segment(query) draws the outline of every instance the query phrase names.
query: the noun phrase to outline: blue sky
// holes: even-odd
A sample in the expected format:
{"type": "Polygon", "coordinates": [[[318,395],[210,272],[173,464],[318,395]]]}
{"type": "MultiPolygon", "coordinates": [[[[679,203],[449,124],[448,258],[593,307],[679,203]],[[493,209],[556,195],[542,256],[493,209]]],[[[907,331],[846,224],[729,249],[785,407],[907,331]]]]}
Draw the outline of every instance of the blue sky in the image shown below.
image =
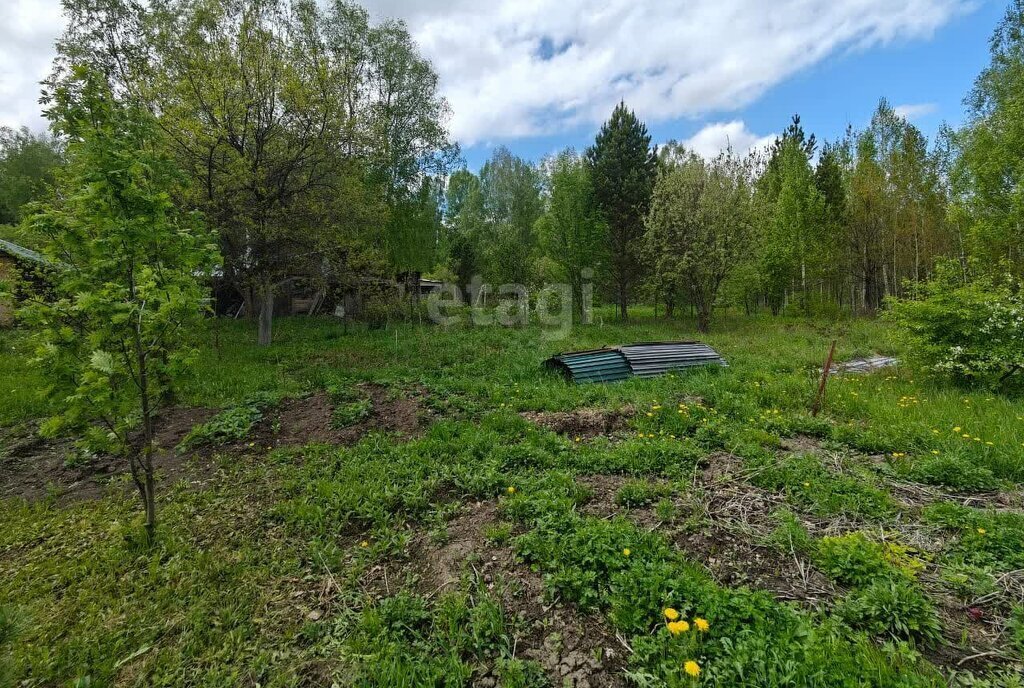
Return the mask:
{"type": "MultiPolygon", "coordinates": [[[[715,111],[696,118],[683,117],[647,122],[654,142],[688,139],[710,123],[741,120],[749,131],[760,137],[783,130],[793,113],[799,113],[806,131],[817,133],[819,140],[840,138],[849,123],[856,128],[866,125],[881,96],[894,105],[926,105],[929,111],[909,117],[930,139],[945,120],[956,127],[963,119],[963,97],[971,90],[975,77],[989,62],[988,44],[990,36],[1007,9],[1005,3],[990,1],[978,4],[935,31],[932,37],[899,39],[891,43],[863,49],[844,49],[776,84],[750,104],[738,109],[715,111]]],[[[516,154],[534,161],[567,145],[581,150],[592,142],[598,125],[588,124],[554,134],[521,138],[499,138],[463,148],[463,155],[469,169],[479,169],[496,144],[504,144],[516,154]]]]}

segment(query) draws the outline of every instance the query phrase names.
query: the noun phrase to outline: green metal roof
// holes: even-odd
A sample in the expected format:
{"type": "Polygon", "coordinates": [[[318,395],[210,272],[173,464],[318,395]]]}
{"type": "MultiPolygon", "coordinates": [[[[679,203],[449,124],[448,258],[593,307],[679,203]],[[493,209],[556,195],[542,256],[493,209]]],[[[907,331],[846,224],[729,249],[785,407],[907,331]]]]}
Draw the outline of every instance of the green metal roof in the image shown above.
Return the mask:
{"type": "Polygon", "coordinates": [[[727,366],[726,362],[714,349],[700,342],[652,342],[602,348],[595,350],[557,354],[543,362],[546,367],[560,372],[568,379],[578,383],[621,381],[633,376],[642,377],[660,375],[676,369],[707,365],[727,366]]]}
{"type": "Polygon", "coordinates": [[[12,242],[0,239],[0,251],[16,257],[18,257],[41,264],[48,264],[49,262],[42,254],[27,248],[23,247],[12,242]]]}

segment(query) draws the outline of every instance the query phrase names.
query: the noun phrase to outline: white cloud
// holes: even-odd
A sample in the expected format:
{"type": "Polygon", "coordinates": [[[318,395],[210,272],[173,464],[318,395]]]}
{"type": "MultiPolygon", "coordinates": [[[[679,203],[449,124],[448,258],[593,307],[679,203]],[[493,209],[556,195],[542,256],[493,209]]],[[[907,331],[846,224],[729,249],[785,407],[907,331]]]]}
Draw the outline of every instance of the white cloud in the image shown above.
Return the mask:
{"type": "Polygon", "coordinates": [[[930,37],[934,30],[970,8],[969,0],[778,0],[769,3],[751,0],[499,0],[484,3],[468,0],[369,0],[375,16],[396,14],[405,18],[425,54],[433,60],[453,109],[452,133],[465,144],[495,139],[554,133],[579,125],[591,126],[605,119],[617,101],[623,98],[643,118],[652,121],[733,111],[748,105],[773,85],[837,52],[901,40],[930,37]]]}
{"type": "Polygon", "coordinates": [[[762,149],[771,145],[777,139],[777,134],[772,134],[760,136],[748,130],[744,122],[740,120],[715,123],[705,126],[691,137],[680,142],[688,149],[705,158],[712,158],[722,151],[731,146],[734,152],[742,155],[753,149],[762,149]]]}
{"type": "Polygon", "coordinates": [[[63,30],[63,22],[59,0],[3,0],[0,4],[0,126],[27,126],[36,130],[44,129],[45,125],[38,102],[40,94],[39,82],[49,74],[54,42],[63,30]]]}
{"type": "MultiPolygon", "coordinates": [[[[622,99],[649,121],[733,111],[748,105],[773,85],[837,52],[908,39],[923,38],[971,6],[971,0],[782,0],[768,3],[757,0],[495,0],[365,0],[375,17],[402,17],[441,76],[443,90],[453,106],[452,133],[465,144],[563,131],[580,125],[591,126],[605,119],[617,101],[622,99]]],[[[38,81],[48,73],[53,41],[62,29],[58,0],[1,0],[0,5],[0,124],[39,124],[38,81]]]]}
{"type": "Polygon", "coordinates": [[[908,104],[898,105],[894,107],[895,114],[909,121],[924,116],[931,114],[937,111],[938,107],[936,103],[920,103],[918,104],[908,104]]]}

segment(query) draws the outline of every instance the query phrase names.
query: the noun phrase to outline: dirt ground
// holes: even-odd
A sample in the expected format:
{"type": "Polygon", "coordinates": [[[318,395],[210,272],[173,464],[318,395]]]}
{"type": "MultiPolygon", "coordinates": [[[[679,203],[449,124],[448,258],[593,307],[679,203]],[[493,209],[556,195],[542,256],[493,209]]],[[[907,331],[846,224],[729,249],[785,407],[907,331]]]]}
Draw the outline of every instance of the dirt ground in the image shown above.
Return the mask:
{"type": "MultiPolygon", "coordinates": [[[[175,407],[161,413],[156,422],[156,452],[154,462],[159,480],[166,484],[185,478],[196,484],[203,484],[214,469],[213,454],[218,453],[245,452],[253,445],[268,448],[301,445],[314,442],[351,445],[373,430],[413,437],[429,420],[429,411],[424,410],[421,390],[409,394],[378,384],[365,384],[360,387],[372,404],[367,417],[341,430],[332,426],[333,405],[327,393],[319,392],[304,398],[289,398],[267,412],[248,437],[238,443],[215,447],[198,447],[194,451],[180,452],[176,448],[192,428],[215,416],[218,409],[175,407]]],[[[132,489],[123,458],[105,455],[78,458],[71,440],[49,440],[41,437],[30,427],[6,429],[0,439],[0,498],[20,497],[30,501],[53,499],[59,504],[98,498],[111,489],[132,489]]]]}
{"type": "Polygon", "coordinates": [[[628,422],[635,414],[635,410],[628,406],[618,410],[598,409],[581,409],[563,412],[524,412],[519,415],[540,426],[560,434],[584,438],[591,438],[603,435],[611,435],[626,429],[628,422]]]}

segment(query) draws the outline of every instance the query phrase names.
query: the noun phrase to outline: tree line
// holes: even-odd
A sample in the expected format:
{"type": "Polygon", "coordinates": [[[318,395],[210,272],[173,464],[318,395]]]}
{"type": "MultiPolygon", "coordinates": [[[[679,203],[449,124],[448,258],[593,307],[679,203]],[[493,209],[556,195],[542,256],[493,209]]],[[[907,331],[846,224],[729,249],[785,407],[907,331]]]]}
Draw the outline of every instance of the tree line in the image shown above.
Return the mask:
{"type": "MultiPolygon", "coordinates": [[[[630,304],[651,303],[668,317],[689,308],[705,330],[716,308],[798,314],[875,313],[887,297],[901,298],[932,277],[942,261],[956,260],[964,277],[999,266],[1019,276],[1022,264],[1018,190],[1021,127],[1015,101],[1021,79],[1021,3],[1013,2],[992,40],[992,62],[966,98],[967,122],[958,130],[944,126],[932,141],[882,99],[867,126],[827,143],[808,133],[797,115],[767,151],[726,151],[703,160],[675,141],[655,146],[645,126],[624,103],[618,105],[586,151],[567,149],[533,164],[500,146],[476,173],[459,166],[459,151],[446,132],[447,105],[438,92],[437,76],[400,21],[373,22],[360,6],[339,1],[322,9],[310,0],[250,0],[243,2],[160,0],[143,9],[128,0],[66,1],[69,25],[43,96],[52,118],[54,97],[84,65],[104,75],[112,98],[150,114],[160,140],[186,178],[175,199],[181,208],[198,210],[217,233],[221,275],[260,322],[259,341],[269,343],[275,291],[299,277],[309,283],[350,285],[375,277],[427,274],[465,286],[476,278],[490,284],[571,283],[579,316],[585,279],[626,318],[630,304]]],[[[65,139],[8,131],[0,139],[0,214],[6,223],[20,220],[20,208],[60,160],[65,139]]]]}

